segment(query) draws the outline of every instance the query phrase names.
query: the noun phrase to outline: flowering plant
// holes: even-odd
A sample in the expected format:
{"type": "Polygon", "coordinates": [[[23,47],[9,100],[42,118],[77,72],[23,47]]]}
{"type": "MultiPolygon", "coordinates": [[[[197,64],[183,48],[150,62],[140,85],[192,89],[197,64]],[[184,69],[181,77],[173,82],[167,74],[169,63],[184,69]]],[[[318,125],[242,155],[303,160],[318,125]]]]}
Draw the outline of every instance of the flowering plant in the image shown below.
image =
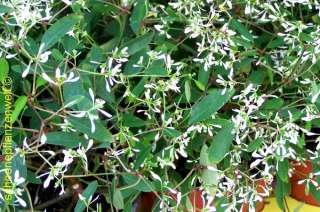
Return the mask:
{"type": "MultiPolygon", "coordinates": [[[[291,0],[275,1],[253,0],[174,0],[165,2],[154,0],[5,0],[0,3],[0,80],[3,84],[8,76],[13,80],[12,89],[14,96],[12,116],[13,132],[12,184],[11,189],[0,189],[0,199],[3,210],[26,208],[32,210],[52,210],[99,211],[120,210],[131,211],[136,208],[137,197],[143,192],[153,192],[157,198],[152,206],[155,211],[192,211],[194,206],[188,196],[196,189],[201,192],[204,211],[241,211],[247,203],[249,211],[255,211],[256,204],[274,192],[280,209],[286,209],[285,197],[289,195],[290,178],[294,171],[292,161],[304,162],[313,160],[314,168],[309,177],[301,181],[319,202],[319,171],[320,85],[319,81],[320,59],[320,3],[316,0],[291,0]],[[261,180],[266,181],[263,191],[258,191],[256,183],[261,180]],[[6,201],[4,195],[13,195],[12,201],[6,201]]],[[[5,136],[4,119],[7,107],[4,93],[0,93],[1,134],[5,136]]],[[[1,164],[0,180],[4,178],[8,168],[1,164]]]]}

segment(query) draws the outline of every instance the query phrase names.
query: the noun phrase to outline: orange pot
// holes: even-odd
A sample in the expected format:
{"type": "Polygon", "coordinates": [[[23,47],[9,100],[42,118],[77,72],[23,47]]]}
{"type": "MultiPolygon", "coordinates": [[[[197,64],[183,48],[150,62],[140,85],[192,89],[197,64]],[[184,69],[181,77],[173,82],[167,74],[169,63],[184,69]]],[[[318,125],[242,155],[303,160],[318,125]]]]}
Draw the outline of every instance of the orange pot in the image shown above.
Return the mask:
{"type": "Polygon", "coordinates": [[[291,187],[291,195],[293,198],[305,203],[317,206],[320,206],[320,205],[313,196],[309,193],[309,195],[305,194],[305,184],[298,184],[299,181],[305,179],[313,170],[312,164],[310,160],[306,160],[306,166],[305,166],[301,164],[302,163],[292,162],[292,164],[295,169],[291,178],[290,177],[291,187]]]}
{"type": "MultiPolygon", "coordinates": [[[[262,179],[260,179],[256,181],[256,188],[257,192],[263,194],[264,192],[264,188],[266,188],[266,181],[262,179]]],[[[262,202],[258,201],[257,203],[256,201],[256,212],[258,212],[262,211],[265,205],[264,201],[262,202]]],[[[243,203],[242,212],[248,212],[249,210],[249,204],[247,203],[243,203]]]]}

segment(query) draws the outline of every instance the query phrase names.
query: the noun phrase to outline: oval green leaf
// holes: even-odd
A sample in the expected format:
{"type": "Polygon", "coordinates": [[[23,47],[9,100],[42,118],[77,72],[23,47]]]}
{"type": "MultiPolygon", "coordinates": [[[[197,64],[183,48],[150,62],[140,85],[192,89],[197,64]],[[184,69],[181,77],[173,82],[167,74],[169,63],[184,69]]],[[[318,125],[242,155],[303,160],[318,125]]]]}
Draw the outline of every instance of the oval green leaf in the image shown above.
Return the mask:
{"type": "Polygon", "coordinates": [[[0,82],[1,82],[7,77],[9,70],[9,65],[6,59],[2,58],[0,58],[0,82]]]}
{"type": "MultiPolygon", "coordinates": [[[[91,195],[92,197],[95,192],[98,186],[98,185],[97,181],[94,181],[90,183],[83,192],[82,195],[84,197],[88,200],[91,195]]],[[[74,210],[76,212],[80,212],[84,211],[84,210],[86,207],[85,203],[81,200],[79,199],[76,206],[74,210]]]]}
{"type": "Polygon", "coordinates": [[[41,43],[44,44],[42,51],[44,51],[48,49],[57,43],[66,33],[70,31],[75,24],[83,17],[79,15],[70,15],[65,17],[64,17],[59,20],[52,25],[44,34],[42,38],[41,43]]]}
{"type": "Polygon", "coordinates": [[[223,160],[226,154],[229,150],[232,143],[234,137],[234,133],[233,132],[234,126],[232,122],[231,121],[227,124],[222,126],[222,129],[214,136],[211,144],[208,150],[208,154],[210,163],[218,163],[223,160]]]}
{"type": "Polygon", "coordinates": [[[47,134],[47,138],[46,143],[56,145],[63,146],[69,148],[79,147],[78,146],[79,144],[84,145],[86,142],[86,140],[78,135],[74,133],[68,132],[50,132],[47,134]]]}
{"type": "Polygon", "coordinates": [[[14,123],[17,119],[21,112],[25,106],[27,102],[27,97],[25,96],[21,96],[15,101],[14,108],[14,109],[12,113],[12,123],[14,123]]]}
{"type": "Polygon", "coordinates": [[[216,90],[215,90],[205,97],[197,104],[192,107],[191,115],[188,124],[190,125],[197,122],[207,119],[214,113],[217,111],[230,99],[234,92],[234,90],[232,89],[226,90],[224,93],[222,89],[218,89],[216,90]]]}
{"type": "Polygon", "coordinates": [[[147,14],[148,10],[148,1],[144,0],[138,0],[134,7],[132,14],[130,18],[130,26],[133,31],[134,31],[137,35],[141,27],[141,24],[147,14]]]}
{"type": "Polygon", "coordinates": [[[75,129],[81,132],[86,134],[91,138],[95,139],[107,145],[109,145],[112,141],[112,136],[108,130],[104,127],[100,121],[95,121],[96,130],[92,134],[91,129],[91,125],[90,120],[86,118],[82,118],[68,117],[67,119],[75,129]]]}

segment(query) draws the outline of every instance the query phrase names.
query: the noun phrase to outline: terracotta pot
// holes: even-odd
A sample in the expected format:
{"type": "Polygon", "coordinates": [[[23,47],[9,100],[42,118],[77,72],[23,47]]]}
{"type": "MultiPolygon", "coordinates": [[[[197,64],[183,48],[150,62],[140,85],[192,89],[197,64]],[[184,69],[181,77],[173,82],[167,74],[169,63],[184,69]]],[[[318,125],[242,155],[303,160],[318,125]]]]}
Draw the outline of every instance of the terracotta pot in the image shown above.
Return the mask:
{"type": "MultiPolygon", "coordinates": [[[[264,179],[260,179],[256,181],[256,189],[258,193],[263,194],[265,192],[264,189],[265,187],[266,189],[266,181],[264,179]]],[[[258,201],[257,203],[256,201],[256,212],[258,212],[262,211],[265,205],[265,204],[264,200],[263,202],[258,201]]],[[[248,212],[249,210],[249,204],[247,203],[243,203],[242,208],[242,212],[248,212]]]]}
{"type": "Polygon", "coordinates": [[[293,162],[291,163],[295,169],[291,178],[290,177],[291,187],[291,196],[295,199],[305,203],[317,206],[320,206],[320,205],[312,195],[313,194],[305,194],[305,184],[298,184],[299,181],[305,179],[313,170],[312,164],[310,160],[305,161],[306,167],[302,164],[297,162],[293,162]]]}
{"type": "Polygon", "coordinates": [[[193,207],[193,212],[201,212],[201,209],[203,209],[205,205],[203,196],[201,191],[197,190],[193,190],[189,195],[189,199],[193,207]]]}
{"type": "MultiPolygon", "coordinates": [[[[136,212],[151,212],[154,205],[157,199],[157,196],[152,192],[142,192],[138,198],[135,203],[134,210],[136,212]]],[[[202,192],[199,190],[193,190],[193,191],[189,193],[189,199],[191,203],[193,208],[193,212],[201,212],[201,209],[203,209],[205,205],[203,195],[202,197],[202,192]]],[[[176,194],[169,193],[169,194],[173,200],[177,201],[177,197],[176,194]]]]}
{"type": "MultiPolygon", "coordinates": [[[[191,192],[190,192],[188,196],[193,208],[193,211],[191,212],[200,212],[202,208],[203,210],[205,205],[205,204],[203,196],[201,191],[197,189],[196,189],[191,192]]],[[[169,193],[169,194],[173,200],[177,201],[177,197],[176,194],[169,193]]]]}
{"type": "Polygon", "coordinates": [[[135,200],[134,207],[134,212],[151,212],[157,197],[154,192],[142,192],[136,201],[135,200]]]}

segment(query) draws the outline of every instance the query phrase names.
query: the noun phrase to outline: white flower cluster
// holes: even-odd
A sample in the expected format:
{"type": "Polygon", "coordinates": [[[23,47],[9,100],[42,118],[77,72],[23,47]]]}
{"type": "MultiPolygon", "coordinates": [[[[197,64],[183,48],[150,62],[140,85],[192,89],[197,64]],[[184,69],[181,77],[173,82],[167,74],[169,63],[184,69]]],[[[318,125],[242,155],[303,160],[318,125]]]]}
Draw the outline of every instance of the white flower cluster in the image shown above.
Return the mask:
{"type": "Polygon", "coordinates": [[[42,174],[37,177],[40,178],[44,176],[47,176],[44,182],[43,187],[46,188],[49,186],[51,181],[55,179],[55,188],[59,187],[60,185],[61,190],[59,194],[60,195],[64,194],[65,192],[63,181],[63,176],[68,170],[69,165],[74,161],[74,158],[80,158],[82,161],[84,165],[84,169],[87,170],[88,162],[87,158],[86,153],[92,146],[93,144],[93,140],[89,140],[88,144],[86,148],[79,144],[79,146],[77,150],[70,149],[66,150],[62,150],[64,157],[63,161],[59,161],[54,165],[50,165],[52,164],[48,161],[47,161],[50,166],[50,171],[42,174]]]}
{"type": "MultiPolygon", "coordinates": [[[[121,80],[121,70],[123,63],[127,62],[129,56],[127,50],[129,49],[126,47],[124,48],[120,50],[116,48],[112,51],[112,55],[108,58],[106,62],[102,64],[100,64],[100,73],[104,75],[105,79],[106,91],[110,93],[111,91],[112,86],[123,82],[119,81],[118,80],[119,77],[121,80]]],[[[90,62],[94,63],[98,62],[92,61],[90,62]]]]}
{"type": "Polygon", "coordinates": [[[43,21],[49,21],[52,16],[51,8],[54,0],[23,0],[25,1],[17,0],[11,0],[9,1],[5,0],[0,3],[13,9],[8,14],[13,17],[7,20],[7,24],[10,26],[17,26],[19,29],[19,31],[17,39],[21,39],[25,38],[29,30],[36,24],[43,21]]]}

